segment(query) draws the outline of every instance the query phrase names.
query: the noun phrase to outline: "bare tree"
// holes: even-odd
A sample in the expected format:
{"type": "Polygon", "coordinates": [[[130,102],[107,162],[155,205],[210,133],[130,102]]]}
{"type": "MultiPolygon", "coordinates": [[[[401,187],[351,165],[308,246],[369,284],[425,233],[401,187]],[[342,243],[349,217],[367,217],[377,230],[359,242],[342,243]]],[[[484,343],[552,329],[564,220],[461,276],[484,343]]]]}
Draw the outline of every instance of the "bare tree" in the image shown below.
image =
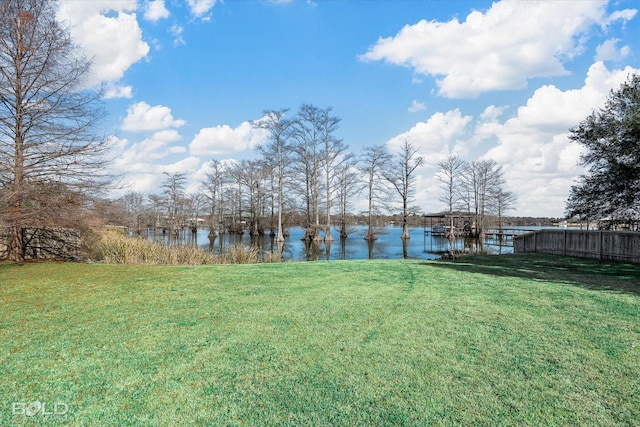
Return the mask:
{"type": "Polygon", "coordinates": [[[330,115],[332,108],[328,108],[322,111],[320,124],[322,143],[322,161],[325,177],[326,203],[326,216],[325,241],[332,241],[333,239],[331,232],[331,212],[333,193],[335,186],[335,177],[337,173],[337,165],[349,159],[345,154],[347,147],[342,140],[336,138],[334,134],[338,128],[341,118],[330,115]]]}
{"type": "Polygon", "coordinates": [[[201,193],[194,193],[188,195],[187,202],[189,213],[189,219],[191,231],[194,235],[196,233],[198,228],[200,217],[200,213],[202,208],[204,204],[205,197],[201,193]]]}
{"type": "Polygon", "coordinates": [[[204,174],[204,178],[201,182],[201,191],[207,202],[209,209],[209,229],[210,227],[209,237],[216,237],[215,227],[222,222],[223,196],[223,186],[228,181],[226,168],[222,163],[212,158],[207,164],[207,169],[204,174]]]}
{"type": "Polygon", "coordinates": [[[161,214],[163,209],[165,205],[164,201],[162,197],[158,195],[149,195],[148,197],[149,203],[150,201],[153,216],[154,226],[155,229],[162,227],[163,222],[161,219],[161,214]]]}
{"type": "Polygon", "coordinates": [[[401,237],[403,240],[410,239],[407,220],[409,209],[409,204],[413,199],[415,188],[415,171],[423,162],[423,158],[418,155],[418,149],[411,144],[406,139],[400,148],[400,151],[395,158],[389,163],[389,168],[385,170],[384,174],[386,179],[392,186],[400,196],[402,203],[403,229],[401,237]]]}
{"type": "Polygon", "coordinates": [[[304,104],[300,107],[293,125],[293,136],[295,142],[293,146],[297,164],[296,172],[304,177],[304,191],[306,206],[307,226],[304,239],[315,240],[320,240],[319,230],[320,226],[319,218],[320,204],[320,173],[322,158],[322,130],[323,110],[311,104],[304,104]]]}
{"type": "Polygon", "coordinates": [[[174,234],[177,235],[178,229],[185,225],[185,217],[187,201],[185,193],[186,177],[184,173],[176,173],[170,174],[165,171],[166,178],[160,187],[164,190],[163,192],[167,209],[167,218],[174,234]]]}
{"type": "Polygon", "coordinates": [[[141,232],[141,222],[144,211],[144,198],[143,194],[139,192],[129,191],[121,199],[127,213],[127,217],[126,222],[129,229],[131,230],[135,229],[137,234],[141,232]]]}
{"type": "Polygon", "coordinates": [[[451,155],[437,164],[440,169],[436,175],[436,179],[442,183],[441,187],[443,191],[439,199],[445,204],[449,213],[450,225],[450,233],[455,233],[454,228],[453,211],[462,198],[461,190],[461,184],[462,174],[467,166],[467,162],[455,155],[451,155]]]}
{"type": "MultiPolygon", "coordinates": [[[[255,160],[241,160],[231,171],[234,180],[240,188],[239,197],[244,207],[248,208],[248,212],[250,219],[249,233],[253,236],[260,235],[264,233],[261,222],[261,220],[264,215],[264,208],[266,200],[267,177],[265,164],[261,161],[255,160]]],[[[242,219],[243,210],[241,208],[239,213],[242,219]]]]}
{"type": "Polygon", "coordinates": [[[380,207],[384,205],[387,199],[389,188],[384,184],[388,182],[384,178],[384,171],[388,168],[392,158],[391,154],[387,150],[386,146],[382,145],[365,148],[359,159],[360,169],[366,178],[366,186],[368,197],[368,231],[365,240],[373,240],[377,239],[373,230],[372,216],[380,207]]]}
{"type": "Polygon", "coordinates": [[[265,175],[266,193],[265,208],[267,208],[269,212],[269,220],[270,236],[275,237],[275,220],[277,193],[276,178],[276,174],[270,162],[268,162],[263,159],[262,161],[266,176],[265,175]]]}
{"type": "Polygon", "coordinates": [[[482,160],[475,161],[467,165],[462,176],[463,195],[466,199],[465,203],[469,206],[469,211],[474,217],[476,235],[481,236],[484,229],[485,216],[489,213],[493,202],[492,197],[504,183],[502,168],[493,160],[482,160]]]}
{"type": "Polygon", "coordinates": [[[340,237],[345,239],[348,235],[346,225],[346,218],[348,211],[351,206],[352,201],[355,197],[362,189],[362,182],[356,166],[357,162],[353,156],[349,155],[344,157],[346,158],[336,169],[336,186],[337,198],[339,206],[340,224],[340,237]]]}
{"type": "Polygon", "coordinates": [[[0,224],[4,224],[8,232],[6,257],[16,260],[24,260],[28,243],[24,237],[27,229],[45,224],[55,228],[77,227],[79,213],[64,212],[47,202],[57,196],[54,192],[61,190],[86,196],[95,195],[107,179],[103,173],[110,140],[96,136],[96,125],[102,119],[104,112],[98,92],[81,90],[92,63],[80,55],[67,30],[56,19],[56,0],[3,0],[0,4],[0,224]]]}
{"type": "Polygon", "coordinates": [[[502,231],[502,218],[505,212],[509,210],[515,209],[515,205],[518,199],[517,195],[513,192],[507,191],[500,187],[493,195],[493,207],[495,212],[498,217],[498,222],[499,230],[502,231]]]}
{"type": "Polygon", "coordinates": [[[276,241],[283,242],[284,236],[282,222],[284,199],[284,194],[287,172],[291,158],[290,154],[289,141],[292,122],[284,117],[288,109],[283,109],[279,110],[270,110],[265,112],[265,117],[254,123],[255,127],[267,130],[270,135],[270,140],[267,144],[259,146],[258,149],[262,154],[266,162],[275,170],[277,183],[276,187],[278,195],[278,227],[276,241]]]}
{"type": "Polygon", "coordinates": [[[228,192],[227,192],[231,207],[231,222],[229,226],[229,232],[233,234],[243,234],[243,223],[242,225],[244,208],[247,203],[246,197],[248,192],[248,187],[246,184],[245,174],[244,173],[246,168],[248,168],[248,160],[243,160],[240,162],[235,162],[229,167],[228,171],[229,181],[231,185],[228,192]]]}

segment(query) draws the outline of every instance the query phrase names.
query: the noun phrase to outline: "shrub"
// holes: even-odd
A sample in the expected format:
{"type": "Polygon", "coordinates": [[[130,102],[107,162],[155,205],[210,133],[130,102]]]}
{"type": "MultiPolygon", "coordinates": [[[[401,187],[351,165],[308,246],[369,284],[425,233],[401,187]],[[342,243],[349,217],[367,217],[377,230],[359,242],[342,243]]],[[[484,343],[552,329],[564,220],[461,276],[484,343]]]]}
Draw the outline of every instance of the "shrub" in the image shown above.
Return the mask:
{"type": "Polygon", "coordinates": [[[260,259],[260,253],[259,249],[253,246],[246,247],[239,243],[236,243],[231,245],[226,249],[222,255],[224,263],[231,264],[245,264],[258,263],[260,259]]]}
{"type": "Polygon", "coordinates": [[[96,245],[96,257],[105,262],[115,264],[160,265],[192,265],[215,264],[246,264],[264,262],[282,262],[281,254],[275,253],[261,254],[260,250],[254,246],[246,247],[239,243],[231,245],[219,256],[194,246],[186,245],[176,245],[172,246],[161,243],[153,242],[140,237],[129,237],[121,232],[111,230],[102,234],[100,241],[96,245]]]}
{"type": "Polygon", "coordinates": [[[139,237],[131,238],[120,233],[112,231],[102,234],[102,238],[97,245],[98,258],[108,263],[121,264],[154,265],[198,265],[219,263],[218,257],[199,248],[191,246],[170,246],[150,241],[139,237]]]}

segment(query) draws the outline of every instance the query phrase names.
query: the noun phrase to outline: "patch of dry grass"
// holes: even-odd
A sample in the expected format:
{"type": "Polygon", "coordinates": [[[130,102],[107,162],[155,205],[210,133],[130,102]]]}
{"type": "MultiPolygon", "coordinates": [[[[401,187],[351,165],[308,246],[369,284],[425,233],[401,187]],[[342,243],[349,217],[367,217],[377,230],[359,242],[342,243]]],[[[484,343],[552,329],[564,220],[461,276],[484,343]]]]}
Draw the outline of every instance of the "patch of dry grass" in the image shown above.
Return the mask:
{"type": "Polygon", "coordinates": [[[220,255],[208,252],[196,246],[186,245],[168,245],[151,241],[138,237],[128,237],[117,231],[108,231],[102,235],[100,242],[96,244],[96,252],[98,259],[110,264],[151,265],[194,265],[217,264],[251,264],[261,262],[278,262],[282,260],[279,254],[268,253],[264,255],[256,248],[252,246],[248,247],[238,244],[231,245],[220,255]]]}

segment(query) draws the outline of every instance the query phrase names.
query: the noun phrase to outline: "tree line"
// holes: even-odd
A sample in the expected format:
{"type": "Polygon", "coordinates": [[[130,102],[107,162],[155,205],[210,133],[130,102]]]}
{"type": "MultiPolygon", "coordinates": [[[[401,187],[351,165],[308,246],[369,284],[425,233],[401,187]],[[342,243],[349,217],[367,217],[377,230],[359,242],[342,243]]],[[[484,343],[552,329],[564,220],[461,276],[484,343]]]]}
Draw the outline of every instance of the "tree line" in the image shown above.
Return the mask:
{"type": "MultiPolygon", "coordinates": [[[[213,238],[220,232],[241,233],[246,227],[251,235],[271,234],[278,241],[283,241],[286,235],[285,224],[293,225],[293,216],[306,229],[303,239],[333,241],[332,225],[338,226],[340,237],[347,237],[347,216],[353,211],[354,200],[365,200],[368,230],[365,239],[376,240],[373,217],[386,212],[399,212],[402,219],[402,239],[409,239],[408,217],[422,211],[419,207],[412,205],[415,201],[417,170],[425,163],[417,147],[405,140],[396,153],[391,153],[386,145],[366,146],[358,156],[348,150],[348,146],[336,136],[341,119],[333,114],[332,107],[320,108],[311,104],[303,104],[293,117],[288,117],[288,109],[265,111],[264,117],[254,123],[255,128],[267,130],[269,140],[257,147],[257,158],[253,160],[230,161],[208,160],[198,191],[191,195],[186,193],[187,177],[182,173],[165,174],[159,193],[146,197],[138,192],[129,192],[120,200],[126,209],[129,228],[164,227],[175,233],[177,229],[197,228],[200,220],[205,222],[213,238]]],[[[501,216],[515,205],[516,195],[503,189],[505,182],[502,167],[492,160],[468,162],[457,156],[450,156],[438,164],[439,170],[436,175],[442,186],[441,201],[446,204],[452,222],[454,210],[464,212],[477,235],[481,234],[488,215],[501,216]]]]}
{"type": "MultiPolygon", "coordinates": [[[[390,206],[392,191],[396,192],[401,200],[404,223],[412,208],[409,204],[415,195],[415,171],[424,162],[415,147],[406,141],[399,154],[391,154],[384,145],[366,148],[360,156],[354,155],[337,135],[341,119],[332,113],[332,107],[320,108],[311,104],[303,104],[293,117],[287,117],[288,109],[265,111],[264,117],[253,124],[255,128],[265,130],[270,139],[257,148],[258,159],[252,160],[230,161],[211,160],[207,162],[204,175],[197,193],[189,195],[186,191],[187,177],[182,173],[166,174],[159,194],[149,196],[146,204],[142,193],[129,192],[122,199],[130,220],[136,217],[136,227],[140,226],[140,216],[144,213],[146,226],[166,226],[170,228],[196,226],[198,217],[205,219],[213,237],[217,231],[241,232],[243,223],[247,224],[251,235],[265,234],[266,230],[280,242],[286,237],[285,223],[294,214],[302,215],[305,232],[304,239],[330,241],[334,239],[332,228],[334,221],[338,224],[340,237],[347,237],[347,218],[358,195],[366,188],[369,200],[367,214],[371,217],[390,206]]],[[[375,239],[373,224],[369,221],[370,227],[366,239],[375,239]]]]}

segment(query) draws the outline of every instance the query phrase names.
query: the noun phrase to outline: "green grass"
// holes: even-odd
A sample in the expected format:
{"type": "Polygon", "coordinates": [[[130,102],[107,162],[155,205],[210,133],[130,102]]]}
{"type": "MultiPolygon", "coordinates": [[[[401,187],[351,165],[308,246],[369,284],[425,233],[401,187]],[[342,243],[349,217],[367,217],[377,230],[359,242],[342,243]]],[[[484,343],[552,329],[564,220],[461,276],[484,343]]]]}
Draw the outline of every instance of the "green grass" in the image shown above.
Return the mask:
{"type": "Polygon", "coordinates": [[[626,426],[640,423],[640,266],[557,257],[513,255],[464,258],[456,262],[362,261],[183,267],[52,263],[0,264],[0,425],[252,425],[367,425],[537,425],[626,426]],[[13,415],[13,402],[62,402],[70,408],[66,415],[13,415]]]}

